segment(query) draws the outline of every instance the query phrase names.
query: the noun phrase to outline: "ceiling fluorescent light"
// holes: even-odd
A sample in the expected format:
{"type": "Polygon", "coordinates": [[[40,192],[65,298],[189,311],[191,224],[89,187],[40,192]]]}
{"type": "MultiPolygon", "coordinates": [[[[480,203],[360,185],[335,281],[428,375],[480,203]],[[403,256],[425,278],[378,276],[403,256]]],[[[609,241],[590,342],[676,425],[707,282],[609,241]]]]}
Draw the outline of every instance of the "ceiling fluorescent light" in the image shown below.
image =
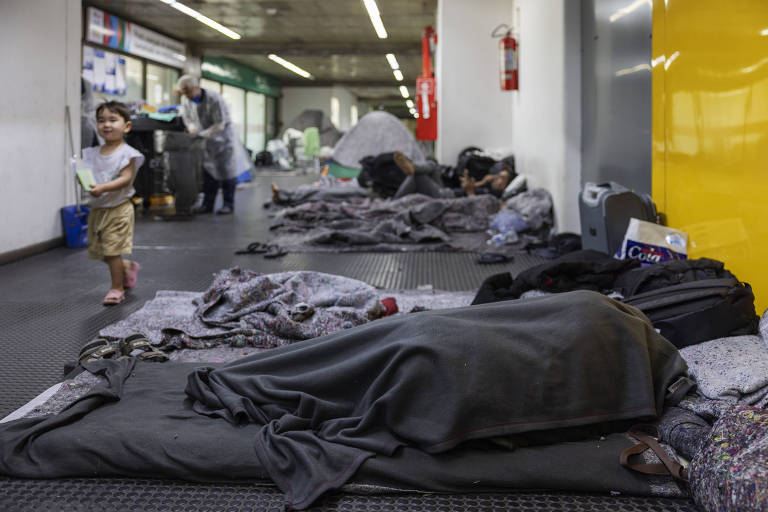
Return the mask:
{"type": "Polygon", "coordinates": [[[397,81],[402,81],[404,78],[402,73],[401,70],[397,69],[393,70],[394,77],[395,77],[397,81]]]}
{"type": "Polygon", "coordinates": [[[403,98],[409,98],[409,92],[407,87],[403,85],[402,84],[399,88],[401,94],[403,98]]]}
{"type": "Polygon", "coordinates": [[[274,54],[269,54],[268,58],[295,73],[305,78],[314,79],[310,73],[305,70],[286,60],[274,54]]]}
{"type": "Polygon", "coordinates": [[[414,107],[414,102],[412,100],[408,99],[406,102],[406,104],[409,109],[413,109],[414,107]]]}
{"type": "Polygon", "coordinates": [[[375,0],[362,0],[367,10],[369,17],[378,37],[383,39],[388,37],[388,35],[381,19],[380,13],[377,5],[375,0]]]}
{"type": "Polygon", "coordinates": [[[388,53],[387,55],[386,53],[386,58],[388,61],[392,69],[395,70],[399,69],[399,65],[394,54],[390,53],[388,53]]]}
{"type": "Polygon", "coordinates": [[[160,0],[164,3],[210,27],[224,34],[233,39],[240,39],[241,35],[211,19],[199,12],[181,3],[174,0],[160,0]]]}

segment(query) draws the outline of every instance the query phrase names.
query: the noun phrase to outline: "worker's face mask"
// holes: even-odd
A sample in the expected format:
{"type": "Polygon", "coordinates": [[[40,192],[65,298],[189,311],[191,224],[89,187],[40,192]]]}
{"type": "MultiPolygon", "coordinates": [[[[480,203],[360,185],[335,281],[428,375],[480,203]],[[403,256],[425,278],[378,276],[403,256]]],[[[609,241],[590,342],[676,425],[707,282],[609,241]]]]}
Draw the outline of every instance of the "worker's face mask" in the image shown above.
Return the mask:
{"type": "Polygon", "coordinates": [[[201,94],[199,93],[193,97],[192,96],[191,101],[195,103],[199,103],[201,99],[201,94]]]}

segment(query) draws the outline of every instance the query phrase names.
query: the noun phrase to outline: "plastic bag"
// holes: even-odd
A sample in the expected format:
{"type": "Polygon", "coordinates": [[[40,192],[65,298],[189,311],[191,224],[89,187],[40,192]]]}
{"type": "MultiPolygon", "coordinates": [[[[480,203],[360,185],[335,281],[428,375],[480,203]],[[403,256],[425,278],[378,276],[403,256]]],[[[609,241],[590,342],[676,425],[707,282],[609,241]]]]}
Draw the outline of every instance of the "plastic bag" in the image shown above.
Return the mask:
{"type": "Polygon", "coordinates": [[[646,264],[651,264],[678,259],[687,259],[687,245],[688,237],[687,233],[650,222],[640,220],[635,218],[631,218],[623,241],[616,255],[620,259],[636,259],[646,264]]]}

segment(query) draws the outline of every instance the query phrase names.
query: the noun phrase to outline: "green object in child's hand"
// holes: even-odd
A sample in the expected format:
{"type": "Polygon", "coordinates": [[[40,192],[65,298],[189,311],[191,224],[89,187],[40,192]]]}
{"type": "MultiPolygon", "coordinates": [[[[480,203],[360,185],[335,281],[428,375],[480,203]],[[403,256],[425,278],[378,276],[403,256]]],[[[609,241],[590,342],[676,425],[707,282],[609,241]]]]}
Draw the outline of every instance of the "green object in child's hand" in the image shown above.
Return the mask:
{"type": "Polygon", "coordinates": [[[90,168],[80,168],[76,170],[76,174],[83,188],[88,191],[96,184],[91,170],[90,168]]]}

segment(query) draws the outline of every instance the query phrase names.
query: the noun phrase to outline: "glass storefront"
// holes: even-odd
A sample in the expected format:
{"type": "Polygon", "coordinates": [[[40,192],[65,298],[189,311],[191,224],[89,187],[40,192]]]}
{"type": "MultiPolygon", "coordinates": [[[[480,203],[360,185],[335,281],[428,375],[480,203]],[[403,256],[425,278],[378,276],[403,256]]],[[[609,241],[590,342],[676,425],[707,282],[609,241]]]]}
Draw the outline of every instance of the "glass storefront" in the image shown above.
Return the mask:
{"type": "Polygon", "coordinates": [[[276,138],[278,136],[277,115],[277,98],[270,96],[266,96],[266,120],[265,125],[266,139],[269,140],[276,138]]]}
{"type": "Polygon", "coordinates": [[[220,94],[221,94],[221,84],[213,80],[207,79],[202,77],[199,81],[200,87],[205,89],[212,90],[220,94]]]}
{"type": "Polygon", "coordinates": [[[156,108],[166,107],[171,105],[175,105],[179,103],[179,96],[174,92],[176,83],[180,75],[178,70],[163,66],[147,63],[146,68],[146,103],[156,108]]]}
{"type": "Polygon", "coordinates": [[[246,147],[254,154],[265,149],[265,95],[250,91],[246,92],[246,120],[247,124],[246,131],[246,147]]]}
{"type": "Polygon", "coordinates": [[[99,49],[89,46],[83,46],[83,62],[82,77],[88,81],[92,87],[95,101],[99,103],[110,100],[124,101],[138,101],[142,99],[142,93],[144,85],[142,60],[113,52],[99,49]]]}
{"type": "Polygon", "coordinates": [[[235,128],[236,133],[241,140],[245,140],[245,92],[243,89],[226,84],[222,85],[222,96],[229,109],[230,117],[235,128]]]}
{"type": "Polygon", "coordinates": [[[88,45],[83,45],[83,58],[82,75],[92,86],[94,97],[97,103],[109,100],[115,100],[123,102],[144,102],[152,107],[157,108],[178,104],[181,98],[175,93],[175,85],[181,73],[177,69],[115,52],[88,45]]]}

